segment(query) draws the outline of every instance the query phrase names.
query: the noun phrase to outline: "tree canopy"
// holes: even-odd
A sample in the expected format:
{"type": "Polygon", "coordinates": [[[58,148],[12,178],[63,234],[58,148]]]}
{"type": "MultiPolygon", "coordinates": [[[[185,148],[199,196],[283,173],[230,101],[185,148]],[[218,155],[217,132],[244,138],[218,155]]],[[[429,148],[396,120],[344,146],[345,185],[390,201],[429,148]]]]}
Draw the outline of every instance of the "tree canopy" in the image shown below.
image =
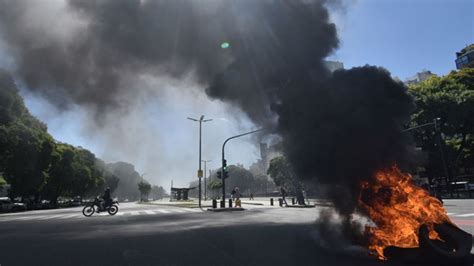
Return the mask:
{"type": "Polygon", "coordinates": [[[60,197],[84,196],[98,194],[106,186],[110,187],[112,191],[119,186],[119,177],[109,170],[103,162],[96,158],[94,154],[86,149],[55,141],[47,131],[47,126],[29,113],[13,79],[8,72],[0,70],[0,172],[3,176],[2,180],[10,184],[9,196],[13,198],[18,197],[26,198],[33,197],[37,200],[42,199],[49,199],[54,203],[60,197]]]}
{"type": "MultiPolygon", "coordinates": [[[[442,77],[433,77],[419,84],[411,85],[409,89],[416,99],[417,109],[416,113],[412,116],[412,126],[417,126],[432,122],[437,118],[439,118],[441,136],[443,140],[442,148],[444,149],[446,159],[450,175],[454,177],[459,174],[468,173],[473,174],[474,165],[474,68],[466,68],[461,70],[452,72],[446,76],[442,77]]],[[[430,177],[444,176],[441,160],[441,155],[437,138],[434,129],[429,127],[424,127],[414,132],[417,145],[427,152],[428,156],[427,171],[430,177]]]]}
{"type": "Polygon", "coordinates": [[[151,184],[147,181],[146,180],[142,180],[136,185],[138,185],[138,189],[140,192],[141,196],[141,200],[146,199],[147,199],[150,192],[152,188],[151,184]]]}

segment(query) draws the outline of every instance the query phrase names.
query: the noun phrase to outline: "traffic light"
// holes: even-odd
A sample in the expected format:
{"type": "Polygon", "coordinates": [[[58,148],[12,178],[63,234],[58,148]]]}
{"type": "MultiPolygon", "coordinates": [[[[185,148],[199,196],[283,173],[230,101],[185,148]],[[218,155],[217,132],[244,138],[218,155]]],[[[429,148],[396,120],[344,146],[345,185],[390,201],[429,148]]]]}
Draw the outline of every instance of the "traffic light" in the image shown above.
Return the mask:
{"type": "Polygon", "coordinates": [[[223,159],[222,166],[223,171],[226,171],[227,169],[227,163],[226,159],[223,159]]]}
{"type": "Polygon", "coordinates": [[[222,177],[221,171],[218,171],[217,174],[217,178],[219,179],[223,178],[222,177]]]}
{"type": "Polygon", "coordinates": [[[224,176],[224,180],[225,179],[229,177],[228,173],[229,174],[227,170],[224,170],[223,172],[224,176]]]}

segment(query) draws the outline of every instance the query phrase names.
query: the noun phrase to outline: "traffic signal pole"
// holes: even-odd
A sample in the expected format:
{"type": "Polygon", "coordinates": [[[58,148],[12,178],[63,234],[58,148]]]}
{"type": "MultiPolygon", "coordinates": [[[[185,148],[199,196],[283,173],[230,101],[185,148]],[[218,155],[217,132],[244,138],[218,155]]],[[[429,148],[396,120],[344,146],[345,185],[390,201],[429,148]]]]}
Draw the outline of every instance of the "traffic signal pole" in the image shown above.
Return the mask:
{"type": "Polygon", "coordinates": [[[227,163],[225,159],[225,147],[226,143],[232,139],[238,138],[243,136],[259,132],[265,130],[263,127],[262,129],[260,129],[241,134],[234,136],[231,137],[225,140],[222,146],[222,165],[221,169],[222,185],[222,200],[224,203],[223,207],[224,206],[225,206],[226,195],[225,190],[225,185],[226,173],[225,175],[227,163]]]}

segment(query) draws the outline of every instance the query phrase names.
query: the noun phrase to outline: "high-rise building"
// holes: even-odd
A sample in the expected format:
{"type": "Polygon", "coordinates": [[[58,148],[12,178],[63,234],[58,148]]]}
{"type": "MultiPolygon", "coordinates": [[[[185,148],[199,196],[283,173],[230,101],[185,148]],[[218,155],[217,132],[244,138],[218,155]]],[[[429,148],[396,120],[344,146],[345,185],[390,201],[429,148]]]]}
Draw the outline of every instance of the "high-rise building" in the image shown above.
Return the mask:
{"type": "Polygon", "coordinates": [[[333,72],[339,69],[344,69],[344,64],[342,62],[336,61],[330,61],[326,60],[325,59],[324,64],[329,71],[332,72],[333,72]]]}
{"type": "Polygon", "coordinates": [[[406,79],[404,83],[408,85],[415,84],[417,84],[424,81],[433,76],[437,76],[428,70],[424,70],[420,72],[419,72],[415,75],[412,77],[406,79]]]}
{"type": "Polygon", "coordinates": [[[473,68],[474,68],[474,44],[472,44],[467,46],[459,52],[456,53],[456,61],[455,59],[456,67],[457,69],[461,69],[466,67],[473,68]]]}

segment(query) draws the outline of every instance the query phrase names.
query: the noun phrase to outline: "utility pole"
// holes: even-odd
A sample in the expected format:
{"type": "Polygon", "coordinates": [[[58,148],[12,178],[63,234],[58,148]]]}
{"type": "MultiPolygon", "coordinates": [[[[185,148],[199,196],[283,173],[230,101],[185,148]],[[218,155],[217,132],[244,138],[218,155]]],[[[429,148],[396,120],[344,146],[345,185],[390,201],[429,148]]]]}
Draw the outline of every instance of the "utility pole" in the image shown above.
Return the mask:
{"type": "MultiPolygon", "coordinates": [[[[209,171],[209,180],[212,176],[212,172],[210,168],[209,171]]],[[[207,193],[206,195],[207,191],[206,193],[207,190],[205,190],[205,197],[207,197],[207,193]]]]}
{"type": "Polygon", "coordinates": [[[433,121],[435,129],[437,139],[437,143],[439,147],[440,155],[442,161],[444,173],[445,173],[445,181],[446,187],[449,191],[451,198],[453,197],[453,193],[451,183],[451,179],[447,165],[443,148],[443,144],[441,133],[439,126],[437,122],[440,119],[434,119],[433,121]]]}
{"type": "Polygon", "coordinates": [[[210,162],[212,162],[212,160],[202,160],[203,163],[204,161],[204,200],[207,200],[207,184],[206,180],[207,170],[206,171],[207,167],[207,163],[210,162]]]}
{"type": "Polygon", "coordinates": [[[201,153],[202,133],[202,123],[212,121],[212,119],[210,119],[204,120],[204,115],[201,115],[200,120],[188,117],[187,119],[197,122],[199,122],[199,167],[197,175],[198,175],[199,183],[199,206],[201,209],[201,179],[203,176],[203,172],[201,168],[201,164],[202,160],[201,157],[201,153]]]}
{"type": "Polygon", "coordinates": [[[227,165],[226,163],[225,156],[225,147],[226,143],[232,139],[238,138],[243,136],[259,132],[265,130],[263,127],[262,129],[260,129],[252,131],[234,136],[230,137],[224,141],[223,145],[222,146],[222,165],[221,169],[222,187],[222,199],[223,205],[221,206],[225,206],[225,199],[226,201],[225,192],[225,184],[226,174],[225,176],[226,169],[225,169],[227,165]]]}

